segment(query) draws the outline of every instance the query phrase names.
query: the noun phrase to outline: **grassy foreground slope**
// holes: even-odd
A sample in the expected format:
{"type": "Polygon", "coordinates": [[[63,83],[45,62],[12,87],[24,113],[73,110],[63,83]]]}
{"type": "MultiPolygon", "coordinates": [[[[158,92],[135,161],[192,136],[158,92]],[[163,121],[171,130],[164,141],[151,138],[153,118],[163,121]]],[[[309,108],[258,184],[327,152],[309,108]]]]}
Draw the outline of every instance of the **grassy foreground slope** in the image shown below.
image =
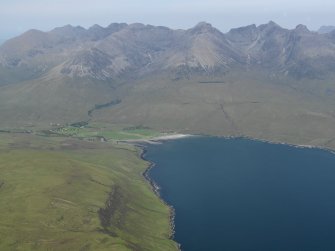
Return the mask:
{"type": "Polygon", "coordinates": [[[156,250],[177,250],[177,244],[168,238],[171,232],[169,220],[169,208],[159,200],[142,174],[147,167],[147,163],[138,158],[138,153],[136,149],[128,146],[113,146],[108,143],[87,142],[63,138],[51,139],[27,135],[12,135],[0,134],[0,237],[0,250],[156,250]]]}

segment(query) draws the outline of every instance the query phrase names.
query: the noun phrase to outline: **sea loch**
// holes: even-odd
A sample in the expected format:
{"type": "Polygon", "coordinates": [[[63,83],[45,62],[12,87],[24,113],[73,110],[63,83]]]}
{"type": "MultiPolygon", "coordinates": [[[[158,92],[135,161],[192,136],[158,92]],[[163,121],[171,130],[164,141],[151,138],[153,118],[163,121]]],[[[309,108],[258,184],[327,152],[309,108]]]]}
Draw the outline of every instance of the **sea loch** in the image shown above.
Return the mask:
{"type": "Polygon", "coordinates": [[[169,141],[159,145],[148,145],[145,158],[156,164],[149,172],[150,177],[160,188],[160,196],[175,209],[175,239],[184,251],[247,251],[296,251],[335,250],[335,155],[327,151],[317,149],[297,148],[285,145],[267,143],[244,139],[229,139],[206,137],[196,137],[169,141]]]}

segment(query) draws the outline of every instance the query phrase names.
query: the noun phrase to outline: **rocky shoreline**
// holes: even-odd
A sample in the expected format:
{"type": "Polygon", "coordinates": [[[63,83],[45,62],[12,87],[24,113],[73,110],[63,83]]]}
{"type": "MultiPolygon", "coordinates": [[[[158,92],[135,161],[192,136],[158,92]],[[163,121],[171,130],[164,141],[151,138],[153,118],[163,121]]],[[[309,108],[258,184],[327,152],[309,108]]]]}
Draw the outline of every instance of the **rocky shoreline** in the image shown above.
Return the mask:
{"type": "MultiPolygon", "coordinates": [[[[132,144],[140,149],[139,157],[143,160],[149,162],[148,167],[143,174],[144,178],[149,182],[151,186],[153,191],[165,205],[169,207],[170,213],[170,227],[171,231],[170,235],[170,239],[174,239],[175,229],[175,211],[174,207],[168,204],[161,196],[159,191],[160,189],[159,185],[152,180],[149,175],[150,170],[155,167],[155,163],[151,161],[146,159],[145,156],[146,152],[147,152],[145,144],[161,144],[161,142],[159,141],[172,140],[186,138],[198,136],[207,136],[205,135],[201,135],[179,134],[174,134],[170,135],[162,136],[149,139],[129,140],[119,141],[125,143],[132,144]]],[[[213,136],[216,137],[230,139],[236,139],[240,138],[262,142],[266,143],[275,144],[285,145],[297,148],[305,148],[318,149],[328,151],[335,154],[335,152],[333,149],[325,148],[317,146],[310,145],[294,144],[276,141],[264,140],[265,139],[254,138],[246,136],[213,136]]],[[[179,251],[181,251],[181,245],[177,242],[179,251]]]]}
{"type": "MultiPolygon", "coordinates": [[[[140,153],[139,157],[143,160],[149,163],[148,167],[143,174],[144,178],[148,181],[151,186],[153,191],[162,202],[163,203],[169,208],[170,226],[170,234],[169,238],[174,240],[175,228],[175,210],[172,205],[169,205],[161,196],[159,192],[160,188],[150,177],[149,174],[150,170],[155,167],[155,163],[146,159],[145,156],[147,150],[146,149],[145,145],[143,145],[137,144],[136,146],[140,149],[140,153]]],[[[181,251],[181,246],[180,244],[176,242],[178,246],[178,250],[181,251]]]]}

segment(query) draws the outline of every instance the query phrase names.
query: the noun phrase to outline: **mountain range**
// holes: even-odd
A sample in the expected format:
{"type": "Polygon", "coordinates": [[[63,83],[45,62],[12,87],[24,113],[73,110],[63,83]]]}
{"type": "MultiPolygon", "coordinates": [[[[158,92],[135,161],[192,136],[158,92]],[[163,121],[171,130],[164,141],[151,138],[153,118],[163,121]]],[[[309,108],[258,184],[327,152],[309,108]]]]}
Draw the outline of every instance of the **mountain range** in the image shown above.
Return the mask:
{"type": "Polygon", "coordinates": [[[334,66],[335,58],[334,48],[335,32],[321,34],[309,31],[306,26],[298,25],[294,30],[287,30],[272,22],[261,26],[252,25],[232,30],[224,34],[207,23],[203,22],[188,30],[174,30],[164,27],[158,27],[140,24],[112,24],[105,28],[95,25],[87,30],[79,26],[75,27],[69,25],[46,32],[31,30],[17,37],[6,42],[0,49],[0,61],[2,66],[10,68],[23,68],[33,72],[38,76],[52,71],[61,75],[71,76],[88,77],[100,80],[114,79],[130,75],[134,77],[165,71],[169,73],[173,72],[176,77],[187,77],[187,72],[209,73],[224,72],[234,68],[244,68],[249,67],[267,69],[275,73],[295,76],[315,78],[332,70],[334,66]]]}
{"type": "Polygon", "coordinates": [[[335,26],[321,26],[318,31],[318,33],[323,34],[330,33],[335,30],[335,26]]]}
{"type": "Polygon", "coordinates": [[[95,25],[87,29],[68,25],[46,32],[31,30],[2,44],[0,48],[0,127],[46,126],[52,123],[72,123],[78,121],[94,121],[124,125],[143,125],[163,131],[172,131],[230,136],[244,136],[297,144],[310,144],[334,149],[335,95],[334,72],[335,68],[335,31],[314,32],[299,24],[295,29],[286,29],[271,21],[260,26],[253,25],[232,29],[225,34],[210,24],[202,22],[187,30],[174,30],[166,27],[138,24],[113,23],[107,27],[95,25]],[[92,108],[105,107],[92,113],[92,108]]]}

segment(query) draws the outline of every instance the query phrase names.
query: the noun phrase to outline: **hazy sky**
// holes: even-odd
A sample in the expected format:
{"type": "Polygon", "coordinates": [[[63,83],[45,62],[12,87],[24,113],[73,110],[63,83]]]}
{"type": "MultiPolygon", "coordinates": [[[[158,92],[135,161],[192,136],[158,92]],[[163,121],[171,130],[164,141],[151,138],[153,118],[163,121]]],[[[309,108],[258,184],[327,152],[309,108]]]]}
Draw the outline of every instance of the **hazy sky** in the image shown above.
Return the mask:
{"type": "Polygon", "coordinates": [[[113,22],[125,22],[130,23],[139,22],[147,24],[168,26],[174,28],[190,28],[200,21],[207,21],[224,32],[232,28],[254,23],[259,24],[272,20],[284,27],[292,28],[301,23],[305,24],[312,30],[318,29],[322,25],[335,25],[335,0],[329,0],[216,0],[100,0],[0,0],[0,39],[8,38],[32,28],[48,31],[54,27],[69,24],[88,27],[96,23],[105,26],[113,22]]]}

